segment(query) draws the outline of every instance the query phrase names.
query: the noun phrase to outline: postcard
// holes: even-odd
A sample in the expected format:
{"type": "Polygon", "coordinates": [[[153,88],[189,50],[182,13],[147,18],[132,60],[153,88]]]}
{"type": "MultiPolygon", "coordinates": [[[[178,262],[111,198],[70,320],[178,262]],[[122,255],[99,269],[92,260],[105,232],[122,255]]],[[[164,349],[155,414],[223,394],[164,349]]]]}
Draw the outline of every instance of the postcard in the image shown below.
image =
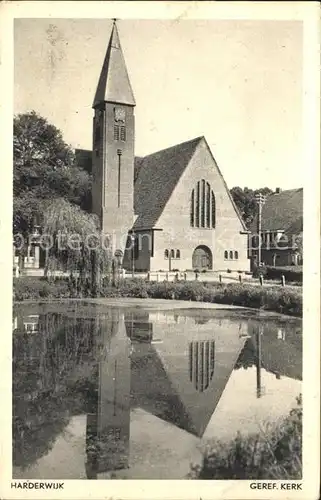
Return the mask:
{"type": "Polygon", "coordinates": [[[1,497],[7,499],[269,499],[318,499],[319,483],[320,203],[320,145],[319,4],[315,2],[2,2],[1,7],[1,129],[2,177],[1,214],[2,332],[1,497]]]}

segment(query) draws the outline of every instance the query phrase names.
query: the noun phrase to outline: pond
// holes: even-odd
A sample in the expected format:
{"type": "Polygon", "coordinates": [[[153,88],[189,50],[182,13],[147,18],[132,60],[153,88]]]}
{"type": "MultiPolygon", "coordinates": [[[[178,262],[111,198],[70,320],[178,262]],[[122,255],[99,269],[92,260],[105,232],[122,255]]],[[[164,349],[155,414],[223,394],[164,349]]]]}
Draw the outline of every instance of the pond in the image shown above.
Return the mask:
{"type": "Polygon", "coordinates": [[[286,415],[295,404],[295,399],[301,391],[302,369],[302,320],[238,308],[195,308],[183,303],[173,309],[172,304],[153,301],[153,308],[143,301],[139,305],[127,304],[125,299],[120,307],[117,302],[95,303],[73,302],[15,306],[13,318],[13,477],[35,479],[178,479],[186,477],[192,463],[200,462],[202,448],[212,438],[227,440],[233,438],[239,430],[244,434],[258,431],[267,421],[274,422],[286,415]]]}

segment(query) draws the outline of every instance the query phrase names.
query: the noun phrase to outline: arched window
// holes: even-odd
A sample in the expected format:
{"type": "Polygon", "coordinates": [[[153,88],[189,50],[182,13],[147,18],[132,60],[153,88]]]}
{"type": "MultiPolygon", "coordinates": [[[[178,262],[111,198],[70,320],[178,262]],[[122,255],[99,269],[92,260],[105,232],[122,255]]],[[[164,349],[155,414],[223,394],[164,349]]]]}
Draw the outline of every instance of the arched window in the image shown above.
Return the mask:
{"type": "Polygon", "coordinates": [[[207,181],[206,186],[206,227],[209,228],[211,227],[211,190],[210,185],[207,181]]]}
{"type": "Polygon", "coordinates": [[[224,254],[224,259],[226,259],[227,261],[228,257],[228,251],[225,251],[224,254]]]}
{"type": "Polygon", "coordinates": [[[195,191],[193,188],[191,198],[190,215],[190,223],[191,227],[194,227],[194,222],[195,204],[195,191]]]}
{"type": "Polygon", "coordinates": [[[195,216],[195,226],[199,228],[200,226],[200,182],[198,182],[197,185],[196,191],[195,216]]]}
{"type": "Polygon", "coordinates": [[[238,259],[238,251],[235,251],[234,254],[234,258],[237,259],[238,259]]]}
{"type": "Polygon", "coordinates": [[[233,251],[230,251],[229,253],[229,257],[232,261],[233,257],[233,251]]]}
{"type": "Polygon", "coordinates": [[[216,222],[216,217],[215,196],[213,191],[209,183],[203,179],[200,181],[198,181],[195,187],[191,192],[190,207],[190,223],[191,227],[204,228],[208,229],[215,228],[216,222]]]}
{"type": "Polygon", "coordinates": [[[167,248],[164,253],[165,260],[166,259],[170,258],[169,257],[169,251],[167,248]]]}
{"type": "Polygon", "coordinates": [[[200,202],[201,208],[201,227],[204,228],[205,228],[205,207],[206,203],[205,194],[205,180],[202,180],[201,185],[201,204],[200,202]]]}
{"type": "Polygon", "coordinates": [[[176,259],[180,259],[180,250],[178,250],[180,249],[176,250],[176,259]]]}
{"type": "Polygon", "coordinates": [[[211,194],[212,202],[212,228],[215,228],[216,224],[216,212],[215,201],[215,197],[213,192],[213,190],[211,194]]]}
{"type": "Polygon", "coordinates": [[[171,258],[175,258],[175,253],[174,249],[171,249],[171,258]]]}

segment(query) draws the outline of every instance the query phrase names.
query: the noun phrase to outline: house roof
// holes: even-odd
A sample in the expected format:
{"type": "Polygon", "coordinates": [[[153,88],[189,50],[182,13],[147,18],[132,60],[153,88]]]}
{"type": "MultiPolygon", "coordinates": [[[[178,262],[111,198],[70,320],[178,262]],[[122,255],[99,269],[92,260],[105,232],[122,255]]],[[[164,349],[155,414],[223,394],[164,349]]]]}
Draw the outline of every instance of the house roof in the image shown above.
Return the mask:
{"type": "Polygon", "coordinates": [[[141,158],[135,159],[135,172],[136,177],[134,197],[134,208],[135,212],[138,216],[134,225],[134,229],[144,229],[154,227],[181,176],[191,159],[197,146],[203,140],[203,136],[198,138],[176,145],[141,158]]]}
{"type": "MultiPolygon", "coordinates": [[[[303,231],[303,188],[298,189],[294,189],[282,191],[279,193],[275,193],[267,197],[266,201],[262,209],[262,231],[272,231],[283,230],[288,234],[292,234],[303,231]]],[[[255,218],[251,226],[252,232],[256,232],[257,218],[255,218]]]]}
{"type": "Polygon", "coordinates": [[[103,102],[111,102],[135,106],[135,100],[129,79],[123,54],[120,43],[116,24],[114,23],[106,54],[97,87],[93,105],[94,107],[103,102]]]}

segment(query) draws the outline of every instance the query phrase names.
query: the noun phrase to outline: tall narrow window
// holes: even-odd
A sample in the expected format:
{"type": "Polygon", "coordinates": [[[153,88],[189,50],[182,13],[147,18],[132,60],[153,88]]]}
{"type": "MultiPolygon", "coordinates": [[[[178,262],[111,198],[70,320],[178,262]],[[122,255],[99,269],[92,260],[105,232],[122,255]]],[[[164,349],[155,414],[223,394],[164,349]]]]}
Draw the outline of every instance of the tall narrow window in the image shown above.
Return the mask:
{"type": "Polygon", "coordinates": [[[175,253],[174,249],[171,249],[171,258],[175,258],[175,253]]]}
{"type": "Polygon", "coordinates": [[[238,251],[235,251],[234,253],[234,257],[237,261],[238,257],[238,251]]]}
{"type": "Polygon", "coordinates": [[[228,251],[225,251],[224,254],[224,259],[227,260],[228,258],[228,251]]]}
{"type": "Polygon", "coordinates": [[[114,125],[114,139],[115,141],[119,141],[120,137],[120,127],[118,125],[114,125]]]}
{"type": "Polygon", "coordinates": [[[166,260],[167,259],[169,258],[169,251],[167,248],[164,252],[164,256],[166,260]]]}
{"type": "Polygon", "coordinates": [[[122,141],[126,141],[126,128],[125,126],[121,126],[120,129],[120,140],[122,141]]]}
{"type": "Polygon", "coordinates": [[[176,250],[176,259],[180,259],[180,250],[178,250],[180,249],[176,250]]]}
{"type": "Polygon", "coordinates": [[[196,227],[199,227],[200,225],[200,182],[197,183],[196,196],[196,206],[195,223],[196,227]]]}
{"type": "Polygon", "coordinates": [[[118,159],[118,207],[120,207],[120,191],[121,173],[121,158],[122,152],[119,148],[117,151],[118,159]]]}
{"type": "Polygon", "coordinates": [[[211,206],[212,213],[212,228],[215,228],[216,222],[216,212],[215,201],[215,197],[213,192],[213,190],[211,194],[212,202],[212,208],[211,206]]]}
{"type": "Polygon", "coordinates": [[[230,259],[233,260],[233,251],[230,251],[229,254],[230,259]]]}
{"type": "Polygon", "coordinates": [[[205,226],[205,204],[206,200],[205,195],[205,180],[202,180],[201,195],[201,227],[204,228],[205,226]]]}
{"type": "Polygon", "coordinates": [[[209,228],[210,228],[211,224],[210,225],[211,207],[211,193],[210,184],[208,183],[206,183],[206,227],[209,228]]]}
{"type": "Polygon", "coordinates": [[[190,205],[190,223],[191,227],[213,229],[211,228],[215,228],[216,221],[216,217],[215,196],[213,192],[209,183],[203,179],[200,181],[198,181],[195,187],[191,192],[190,205]]]}
{"type": "Polygon", "coordinates": [[[195,201],[195,191],[193,188],[191,197],[190,214],[190,223],[191,227],[194,227],[194,219],[195,201]]]}

